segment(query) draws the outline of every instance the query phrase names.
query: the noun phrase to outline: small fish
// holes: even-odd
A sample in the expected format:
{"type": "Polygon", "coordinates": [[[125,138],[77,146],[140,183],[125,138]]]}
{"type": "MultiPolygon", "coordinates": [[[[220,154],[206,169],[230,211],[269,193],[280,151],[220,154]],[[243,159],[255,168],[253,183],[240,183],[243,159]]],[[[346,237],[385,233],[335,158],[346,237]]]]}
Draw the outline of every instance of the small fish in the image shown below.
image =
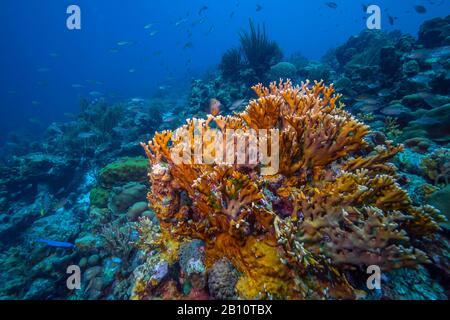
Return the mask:
{"type": "Polygon", "coordinates": [[[387,97],[391,95],[391,91],[388,89],[383,89],[379,91],[378,94],[379,97],[387,97]]]}
{"type": "Polygon", "coordinates": [[[164,117],[163,122],[168,123],[174,122],[176,119],[176,117],[174,116],[170,116],[165,118],[164,117]]]}
{"type": "Polygon", "coordinates": [[[230,20],[231,19],[234,17],[235,13],[236,12],[232,11],[229,16],[230,20]]]}
{"type": "Polygon", "coordinates": [[[420,5],[416,5],[415,7],[414,5],[414,9],[417,13],[421,14],[425,14],[427,11],[427,10],[424,6],[420,5]]]}
{"type": "Polygon", "coordinates": [[[89,95],[93,96],[94,97],[99,97],[104,95],[100,92],[96,91],[92,91],[88,93],[90,94],[89,95]]]}
{"type": "Polygon", "coordinates": [[[186,18],[182,18],[184,19],[181,19],[176,22],[175,21],[175,26],[177,27],[184,23],[188,21],[188,19],[186,18]]]}
{"type": "Polygon", "coordinates": [[[200,15],[206,11],[207,9],[208,11],[208,6],[205,5],[201,7],[198,13],[200,15]]]}
{"type": "Polygon", "coordinates": [[[79,88],[83,88],[83,85],[79,84],[72,84],[71,87],[74,88],[78,89],[79,88]]]}
{"type": "Polygon", "coordinates": [[[43,243],[51,247],[66,248],[74,248],[75,246],[74,244],[67,242],[63,242],[50,240],[44,239],[38,239],[34,242],[43,243]]]}
{"type": "Polygon", "coordinates": [[[145,27],[144,25],[144,29],[149,29],[155,24],[152,23],[147,24],[145,27]]]}
{"type": "Polygon", "coordinates": [[[131,73],[135,73],[136,71],[136,69],[129,69],[128,72],[131,73]]]}
{"type": "Polygon", "coordinates": [[[119,51],[119,49],[113,48],[108,51],[111,53],[118,53],[119,51]]]}
{"type": "Polygon", "coordinates": [[[220,113],[221,109],[221,102],[218,100],[214,98],[213,97],[210,101],[210,109],[209,111],[211,115],[216,116],[220,113]]]}
{"type": "Polygon", "coordinates": [[[207,32],[206,31],[205,35],[208,35],[214,31],[215,27],[213,26],[211,26],[207,32]]]}
{"type": "Polygon", "coordinates": [[[376,104],[379,102],[376,99],[371,96],[363,95],[361,95],[355,98],[355,100],[359,102],[363,102],[367,104],[374,105],[372,104],[376,104]]]}
{"type": "Polygon", "coordinates": [[[369,84],[366,86],[370,89],[374,89],[380,87],[380,83],[378,82],[374,82],[369,84]]]}
{"type": "Polygon", "coordinates": [[[157,30],[153,30],[155,31],[152,31],[149,35],[152,37],[158,34],[160,32],[157,30]]]}
{"type": "Polygon", "coordinates": [[[133,44],[131,43],[133,42],[125,41],[120,41],[116,43],[118,44],[116,45],[121,46],[125,46],[133,44]]]}
{"type": "Polygon", "coordinates": [[[429,75],[421,74],[419,74],[415,76],[410,78],[409,80],[414,83],[425,84],[423,83],[428,83],[431,79],[429,75]]]}
{"type": "Polygon", "coordinates": [[[425,52],[422,50],[415,50],[413,51],[409,54],[407,56],[408,58],[413,59],[417,59],[424,58],[425,56],[425,52]]]}
{"type": "Polygon", "coordinates": [[[207,18],[203,17],[198,20],[194,21],[191,25],[193,27],[197,27],[195,26],[199,25],[203,24],[206,20],[206,19],[207,18]]]}
{"type": "Polygon", "coordinates": [[[34,100],[31,102],[33,106],[34,104],[36,106],[40,104],[38,101],[34,100]]]}
{"type": "Polygon", "coordinates": [[[110,259],[112,260],[111,261],[114,263],[118,264],[122,263],[122,260],[120,258],[114,257],[110,259]]]}
{"type": "Polygon", "coordinates": [[[388,15],[388,18],[390,25],[394,25],[395,21],[396,20],[399,18],[395,17],[394,17],[390,15],[388,15]]]}
{"type": "Polygon", "coordinates": [[[88,140],[89,139],[93,137],[95,137],[95,133],[91,132],[81,132],[83,133],[79,133],[77,137],[80,139],[88,140]]]}
{"type": "Polygon", "coordinates": [[[184,46],[185,49],[189,49],[193,47],[193,43],[191,42],[187,42],[184,46]]]}
{"type": "Polygon", "coordinates": [[[232,109],[232,111],[237,109],[244,105],[246,101],[245,99],[241,99],[234,101],[230,108],[231,111],[232,109]]]}
{"type": "Polygon", "coordinates": [[[330,8],[334,9],[338,8],[338,4],[334,2],[327,2],[324,4],[330,8]]]}
{"type": "Polygon", "coordinates": [[[364,94],[362,94],[358,96],[355,98],[355,102],[356,101],[360,102],[368,98],[368,95],[364,94]]]}
{"type": "Polygon", "coordinates": [[[377,111],[380,107],[379,105],[375,104],[368,104],[366,105],[361,105],[363,106],[359,107],[360,111],[367,113],[371,113],[377,111]]]}
{"type": "Polygon", "coordinates": [[[443,4],[444,0],[437,1],[429,0],[428,1],[429,3],[433,5],[437,5],[436,4],[440,6],[441,5],[443,4]]]}
{"type": "Polygon", "coordinates": [[[40,211],[40,215],[41,217],[45,216],[46,212],[47,211],[43,208],[41,208],[40,211]]]}
{"type": "Polygon", "coordinates": [[[256,7],[256,12],[260,12],[263,8],[260,4],[257,4],[256,7]]]}

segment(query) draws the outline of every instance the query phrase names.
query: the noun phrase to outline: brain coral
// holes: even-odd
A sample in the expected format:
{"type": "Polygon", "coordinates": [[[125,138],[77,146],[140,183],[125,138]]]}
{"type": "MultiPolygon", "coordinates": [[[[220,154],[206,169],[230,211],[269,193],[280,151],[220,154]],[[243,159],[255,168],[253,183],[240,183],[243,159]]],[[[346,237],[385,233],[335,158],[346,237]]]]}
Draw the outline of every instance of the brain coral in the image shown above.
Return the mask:
{"type": "Polygon", "coordinates": [[[429,261],[426,253],[414,247],[412,241],[420,241],[420,237],[432,234],[439,229],[436,210],[431,207],[414,207],[405,191],[396,183],[395,167],[387,161],[403,149],[389,142],[372,148],[364,139],[370,129],[344,110],[332,85],[328,88],[321,81],[312,85],[308,82],[296,87],[289,80],[266,88],[259,84],[253,88],[259,98],[251,101],[244,112],[227,117],[210,115],[207,119],[189,119],[187,124],[173,132],[167,131],[156,133],[152,141],[142,144],[151,162],[149,201],[161,223],[162,245],[173,251],[186,239],[199,239],[205,242],[207,269],[223,257],[227,258],[239,272],[240,276],[236,286],[237,295],[242,298],[355,298],[359,293],[347,280],[348,271],[365,274],[365,267],[378,264],[382,271],[405,267],[413,267],[429,261]],[[228,129],[239,129],[233,136],[245,136],[254,129],[279,129],[279,171],[270,175],[262,175],[262,165],[228,163],[214,160],[207,164],[179,163],[174,158],[183,147],[183,139],[187,137],[195,148],[194,134],[214,127],[225,135],[228,129]]]}

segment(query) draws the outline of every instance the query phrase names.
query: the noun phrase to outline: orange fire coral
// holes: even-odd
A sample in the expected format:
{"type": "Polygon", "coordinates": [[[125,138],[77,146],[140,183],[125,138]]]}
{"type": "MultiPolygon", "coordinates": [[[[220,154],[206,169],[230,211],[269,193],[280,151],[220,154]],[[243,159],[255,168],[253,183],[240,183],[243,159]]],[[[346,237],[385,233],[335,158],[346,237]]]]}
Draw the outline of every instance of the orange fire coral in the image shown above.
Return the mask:
{"type": "Polygon", "coordinates": [[[207,119],[192,119],[174,132],[167,131],[156,134],[152,141],[142,145],[151,163],[149,201],[161,223],[162,243],[171,243],[188,239],[202,239],[206,246],[206,263],[208,267],[222,257],[227,257],[242,274],[236,288],[241,298],[353,298],[358,293],[347,281],[344,272],[375,264],[383,270],[414,266],[428,261],[425,253],[411,246],[408,232],[421,231],[420,236],[436,230],[437,225],[429,209],[413,207],[407,194],[396,183],[395,168],[386,161],[402,150],[401,146],[388,144],[372,148],[364,139],[370,129],[344,110],[332,86],[326,87],[323,82],[307,83],[294,87],[289,80],[266,88],[259,84],[253,88],[259,98],[251,101],[244,112],[227,117],[210,115],[207,119]],[[278,156],[279,166],[277,173],[262,166],[269,154],[260,155],[260,163],[238,162],[236,150],[226,151],[228,162],[214,146],[224,146],[226,141],[244,140],[243,150],[250,148],[252,132],[259,131],[267,134],[270,157],[278,156]],[[209,129],[216,129],[205,139],[195,138],[207,133],[209,129]],[[198,158],[198,150],[203,151],[203,159],[198,158]]]}

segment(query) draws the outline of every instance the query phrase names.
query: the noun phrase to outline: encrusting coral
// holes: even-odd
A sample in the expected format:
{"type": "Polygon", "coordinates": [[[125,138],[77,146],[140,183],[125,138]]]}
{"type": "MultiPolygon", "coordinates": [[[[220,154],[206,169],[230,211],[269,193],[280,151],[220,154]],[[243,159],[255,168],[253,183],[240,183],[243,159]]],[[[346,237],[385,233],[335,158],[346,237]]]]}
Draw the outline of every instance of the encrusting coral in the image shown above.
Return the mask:
{"type": "Polygon", "coordinates": [[[356,298],[359,292],[347,280],[346,271],[363,272],[368,265],[377,265],[384,271],[405,267],[413,267],[429,261],[426,253],[413,247],[412,242],[431,235],[439,229],[438,222],[441,218],[433,207],[414,207],[407,194],[396,182],[395,167],[387,161],[403,149],[390,142],[372,148],[364,139],[370,129],[344,110],[332,85],[327,87],[321,81],[312,85],[308,82],[296,87],[289,81],[273,83],[267,88],[260,84],[253,88],[259,98],[250,102],[244,112],[225,117],[209,115],[207,119],[192,119],[174,132],[168,131],[156,133],[152,141],[142,145],[151,161],[149,203],[156,213],[161,225],[161,245],[171,252],[167,256],[173,256],[178,244],[187,239],[201,239],[206,245],[206,267],[210,268],[216,261],[226,257],[241,274],[235,288],[240,298],[356,298]],[[203,150],[207,150],[222,136],[226,136],[229,129],[233,129],[232,139],[249,138],[252,131],[278,129],[278,137],[267,134],[269,147],[277,139],[279,144],[279,170],[270,172],[260,164],[241,164],[225,161],[215,152],[204,155],[203,162],[179,161],[183,151],[193,151],[200,146],[194,135],[215,128],[209,140],[203,138],[203,150]]]}

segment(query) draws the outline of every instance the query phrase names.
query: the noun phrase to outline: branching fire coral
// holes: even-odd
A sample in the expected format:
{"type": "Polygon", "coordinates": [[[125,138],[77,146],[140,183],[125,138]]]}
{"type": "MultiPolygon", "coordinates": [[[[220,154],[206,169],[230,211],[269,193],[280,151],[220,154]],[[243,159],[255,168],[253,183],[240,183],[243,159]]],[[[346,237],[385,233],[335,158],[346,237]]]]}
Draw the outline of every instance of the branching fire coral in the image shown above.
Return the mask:
{"type": "MultiPolygon", "coordinates": [[[[346,112],[332,86],[327,87],[321,81],[312,85],[308,82],[296,87],[288,80],[266,88],[259,84],[253,88],[259,98],[250,102],[244,112],[227,117],[210,115],[207,119],[192,119],[174,132],[168,131],[156,133],[152,141],[142,145],[152,163],[149,178],[152,186],[147,198],[160,220],[162,245],[190,239],[199,239],[205,242],[207,268],[225,256],[241,274],[236,287],[238,295],[243,298],[354,298],[358,293],[346,279],[346,271],[360,272],[370,265],[378,265],[383,271],[403,267],[412,267],[428,261],[427,254],[411,246],[411,240],[430,235],[439,228],[435,219],[437,213],[430,208],[418,208],[413,206],[407,194],[396,182],[395,168],[387,162],[403,148],[389,143],[372,148],[364,139],[370,129],[346,112]],[[253,131],[277,129],[279,170],[268,175],[261,164],[229,162],[213,151],[201,161],[191,161],[183,156],[183,151],[208,150],[214,143],[246,138],[245,148],[250,146],[249,134],[253,131]],[[195,135],[212,128],[217,129],[210,139],[196,140],[195,135]]],[[[271,143],[276,138],[267,135],[272,158],[276,152],[271,143]]],[[[236,160],[237,155],[233,154],[231,159],[236,160]]]]}

